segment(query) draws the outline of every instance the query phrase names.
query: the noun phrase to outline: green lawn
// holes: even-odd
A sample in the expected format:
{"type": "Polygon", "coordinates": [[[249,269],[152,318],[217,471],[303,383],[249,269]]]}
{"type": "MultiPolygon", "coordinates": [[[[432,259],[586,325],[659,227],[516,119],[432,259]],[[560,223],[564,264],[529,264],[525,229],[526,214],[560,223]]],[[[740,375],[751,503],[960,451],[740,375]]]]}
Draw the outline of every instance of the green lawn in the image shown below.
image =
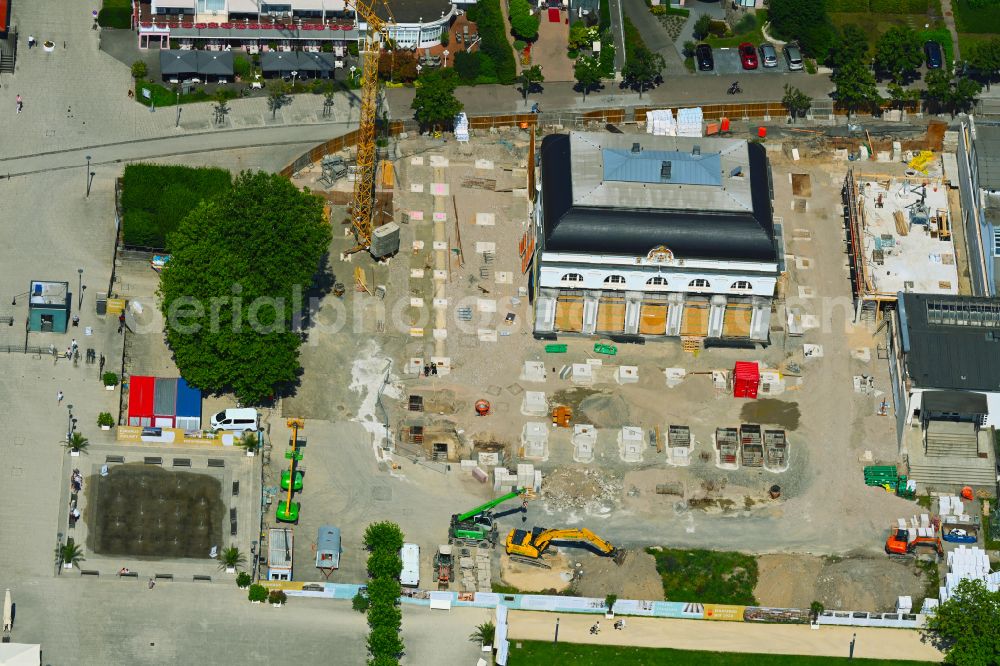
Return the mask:
{"type": "Polygon", "coordinates": [[[743,605],[757,605],[753,593],[758,577],[757,563],[754,556],[736,552],[726,552],[702,550],[684,550],[648,548],[646,552],[654,556],[658,573],[662,578],[665,600],[688,601],[696,600],[707,603],[743,605]]]}
{"type": "Polygon", "coordinates": [[[933,662],[857,659],[852,661],[846,658],[785,655],[779,655],[698,651],[576,644],[560,642],[557,646],[547,641],[512,641],[508,662],[509,666],[529,666],[561,664],[571,664],[575,666],[683,666],[835,666],[859,663],[865,666],[914,666],[933,662]]]}
{"type": "Polygon", "coordinates": [[[991,33],[1000,34],[1000,4],[981,8],[975,8],[971,7],[968,0],[953,0],[952,4],[957,30],[961,33],[991,33]]]}
{"type": "MultiPolygon", "coordinates": [[[[157,107],[173,106],[178,102],[178,98],[175,92],[159,84],[144,82],[139,82],[136,86],[136,98],[142,104],[148,106],[152,103],[157,107]],[[143,88],[150,90],[150,99],[146,98],[142,92],[143,88]]],[[[179,98],[180,104],[209,101],[214,98],[202,89],[198,89],[186,94],[182,94],[179,98]]]]}

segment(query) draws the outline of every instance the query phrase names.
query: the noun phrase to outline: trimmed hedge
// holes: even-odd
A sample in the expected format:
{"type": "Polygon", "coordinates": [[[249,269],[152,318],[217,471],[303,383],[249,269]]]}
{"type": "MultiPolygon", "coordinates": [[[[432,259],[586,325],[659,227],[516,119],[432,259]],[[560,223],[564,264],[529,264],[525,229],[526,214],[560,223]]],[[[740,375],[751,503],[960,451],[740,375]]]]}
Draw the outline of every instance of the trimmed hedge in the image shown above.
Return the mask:
{"type": "Polygon", "coordinates": [[[610,29],[611,25],[610,5],[608,0],[599,0],[599,28],[601,32],[610,29]]]}
{"type": "Polygon", "coordinates": [[[123,29],[131,29],[132,8],[127,6],[125,7],[105,7],[100,10],[98,14],[98,23],[101,27],[123,29]]]}
{"type": "Polygon", "coordinates": [[[488,56],[495,67],[497,82],[504,85],[509,85],[514,83],[516,76],[516,64],[511,46],[507,39],[507,28],[499,5],[500,0],[478,0],[473,14],[481,40],[481,52],[488,56]]]}
{"type": "Polygon", "coordinates": [[[125,245],[168,250],[168,235],[176,229],[182,219],[203,200],[211,198],[230,189],[232,185],[231,174],[226,170],[215,168],[194,168],[182,166],[166,166],[146,164],[129,164],[124,170],[121,200],[123,215],[123,232],[125,245]]]}
{"type": "Polygon", "coordinates": [[[827,11],[831,13],[868,13],[891,14],[926,14],[928,10],[929,0],[827,0],[827,11]]]}

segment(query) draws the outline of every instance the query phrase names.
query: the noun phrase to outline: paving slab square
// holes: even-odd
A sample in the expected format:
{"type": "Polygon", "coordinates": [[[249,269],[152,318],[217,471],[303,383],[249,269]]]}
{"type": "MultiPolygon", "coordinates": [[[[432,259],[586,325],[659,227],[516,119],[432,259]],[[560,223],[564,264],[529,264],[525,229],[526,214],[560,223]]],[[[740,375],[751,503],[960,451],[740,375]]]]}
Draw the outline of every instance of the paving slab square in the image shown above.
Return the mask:
{"type": "Polygon", "coordinates": [[[435,196],[449,196],[450,189],[448,183],[431,183],[431,193],[435,196]]]}
{"type": "Polygon", "coordinates": [[[444,251],[448,249],[448,244],[444,241],[433,241],[433,250],[440,250],[444,251]]]}
{"type": "Polygon", "coordinates": [[[488,252],[496,252],[496,244],[493,242],[478,241],[480,242],[476,242],[476,246],[475,250],[477,254],[482,254],[488,252]]]}
{"type": "Polygon", "coordinates": [[[499,284],[512,284],[513,280],[513,273],[505,271],[497,271],[494,275],[495,282],[499,284]]]}
{"type": "Polygon", "coordinates": [[[410,165],[415,166],[420,166],[424,165],[424,160],[423,156],[415,156],[410,159],[410,165]]]}
{"type": "Polygon", "coordinates": [[[480,342],[497,342],[498,338],[497,331],[494,329],[478,329],[477,333],[477,337],[480,342]]]}
{"type": "Polygon", "coordinates": [[[476,212],[476,225],[483,226],[495,226],[495,215],[492,213],[480,212],[476,212]]]}
{"type": "Polygon", "coordinates": [[[492,160],[482,159],[477,159],[475,162],[475,168],[478,169],[492,170],[494,168],[494,164],[492,160]]]}
{"type": "Polygon", "coordinates": [[[447,214],[443,212],[433,212],[433,222],[443,222],[447,221],[447,214]]]}
{"type": "Polygon", "coordinates": [[[410,270],[410,275],[411,279],[420,279],[424,277],[425,273],[424,269],[415,268],[410,270]]]}
{"type": "Polygon", "coordinates": [[[422,221],[424,218],[424,211],[412,210],[409,213],[409,217],[411,221],[422,221]]]}
{"type": "Polygon", "coordinates": [[[445,168],[449,166],[449,159],[443,156],[437,155],[430,155],[429,160],[430,166],[435,167],[445,168]]]}
{"type": "Polygon", "coordinates": [[[421,183],[410,183],[410,193],[424,193],[424,185],[421,183]]]}

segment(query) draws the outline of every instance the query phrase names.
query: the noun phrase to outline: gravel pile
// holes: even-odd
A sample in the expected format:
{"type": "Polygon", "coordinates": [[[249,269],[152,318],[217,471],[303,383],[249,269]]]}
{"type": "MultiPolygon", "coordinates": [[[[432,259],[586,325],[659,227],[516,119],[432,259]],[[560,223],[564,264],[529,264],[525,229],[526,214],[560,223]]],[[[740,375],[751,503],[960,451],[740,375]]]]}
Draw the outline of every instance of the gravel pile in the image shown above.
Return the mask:
{"type": "Polygon", "coordinates": [[[545,477],[541,490],[541,499],[549,510],[584,509],[596,509],[602,507],[611,507],[619,502],[622,492],[622,480],[607,472],[597,469],[578,467],[563,467],[545,477]]]}

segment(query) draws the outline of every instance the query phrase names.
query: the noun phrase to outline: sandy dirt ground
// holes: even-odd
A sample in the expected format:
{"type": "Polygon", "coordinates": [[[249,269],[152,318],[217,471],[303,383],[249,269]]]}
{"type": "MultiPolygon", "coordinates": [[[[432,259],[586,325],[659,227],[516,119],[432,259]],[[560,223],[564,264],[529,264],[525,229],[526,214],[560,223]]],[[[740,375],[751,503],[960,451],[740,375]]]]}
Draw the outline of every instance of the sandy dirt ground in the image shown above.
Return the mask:
{"type": "MultiPolygon", "coordinates": [[[[899,659],[940,661],[942,654],[921,640],[918,631],[854,627],[823,627],[814,631],[807,625],[755,624],[628,617],[624,631],[615,631],[609,626],[612,622],[603,620],[601,632],[591,636],[589,629],[596,619],[593,615],[560,614],[559,640],[573,643],[664,647],[691,650],[832,656],[847,656],[852,635],[856,635],[855,657],[862,659],[899,659]]],[[[511,652],[516,655],[516,639],[535,640],[549,640],[553,638],[556,615],[551,613],[519,611],[509,613],[511,652]]]]}
{"type": "Polygon", "coordinates": [[[622,565],[616,564],[612,558],[601,556],[580,548],[564,548],[554,554],[547,554],[545,560],[552,568],[544,569],[523,564],[509,562],[506,556],[501,556],[501,573],[503,582],[525,591],[566,590],[571,587],[579,596],[601,598],[612,592],[623,599],[664,600],[662,581],[656,570],[654,557],[640,550],[629,551],[622,565]]]}
{"type": "Polygon", "coordinates": [[[813,601],[819,601],[829,610],[869,610],[879,612],[894,611],[897,597],[901,595],[913,596],[916,606],[923,597],[926,589],[922,572],[912,564],[875,556],[848,557],[843,559],[818,557],[806,555],[775,555],[762,555],[758,560],[759,579],[754,593],[760,605],[777,607],[808,608],[813,601]]]}

